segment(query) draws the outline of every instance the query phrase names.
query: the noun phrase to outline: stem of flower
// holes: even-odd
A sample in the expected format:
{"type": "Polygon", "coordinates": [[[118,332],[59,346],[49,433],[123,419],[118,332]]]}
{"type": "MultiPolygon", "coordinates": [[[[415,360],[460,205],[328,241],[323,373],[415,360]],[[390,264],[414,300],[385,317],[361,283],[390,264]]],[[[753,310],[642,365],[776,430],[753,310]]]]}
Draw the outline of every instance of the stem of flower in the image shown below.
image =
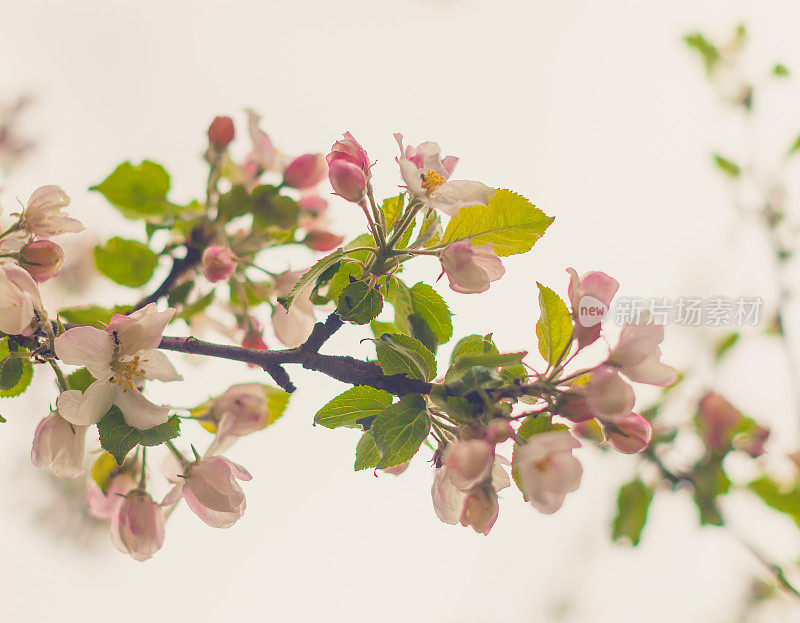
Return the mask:
{"type": "Polygon", "coordinates": [[[190,463],[184,456],[176,447],[171,440],[167,440],[165,443],[168,448],[173,455],[179,462],[181,466],[184,470],[188,469],[190,463]]]}

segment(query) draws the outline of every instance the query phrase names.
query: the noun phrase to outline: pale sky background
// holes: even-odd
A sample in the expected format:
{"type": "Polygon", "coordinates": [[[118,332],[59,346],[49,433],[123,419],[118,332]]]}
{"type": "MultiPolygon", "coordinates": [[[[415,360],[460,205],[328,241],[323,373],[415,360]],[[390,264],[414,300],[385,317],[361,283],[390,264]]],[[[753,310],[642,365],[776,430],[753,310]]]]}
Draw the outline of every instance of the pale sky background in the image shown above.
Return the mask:
{"type": "MultiPolygon", "coordinates": [[[[99,236],[137,233],[88,189],[125,159],[153,158],[171,171],[176,201],[201,195],[204,182],[202,152],[207,124],[215,114],[233,114],[239,123],[248,105],[262,111],[263,126],[287,153],[325,152],[342,131],[351,130],[376,160],[375,185],[382,197],[397,193],[394,132],[403,131],[411,144],[433,139],[461,159],[457,176],[524,193],[557,221],[531,254],[507,261],[508,274],[484,296],[445,295],[455,313],[456,335],[493,331],[500,348],[535,350],[536,280],[566,293],[566,267],[604,270],[617,278],[628,296],[775,296],[764,239],[734,215],[708,153],[714,149],[735,155],[743,145],[738,116],[720,109],[697,62],[679,40],[688,29],[726,38],[739,20],[750,26],[753,70],[764,72],[778,60],[800,73],[796,2],[505,1],[169,2],[81,2],[2,2],[0,100],[31,92],[38,100],[25,125],[40,149],[10,180],[1,198],[7,212],[40,184],[61,184],[73,198],[72,212],[99,236]]],[[[322,376],[292,370],[299,389],[286,416],[275,427],[239,442],[227,455],[252,471],[246,516],[231,531],[211,530],[182,506],[169,521],[164,549],[147,563],[139,564],[113,550],[103,528],[77,538],[63,506],[53,511],[50,481],[27,461],[33,430],[55,395],[43,370],[36,394],[0,405],[7,422],[0,429],[3,535],[0,547],[0,619],[17,623],[42,621],[255,620],[551,622],[562,612],[568,622],[731,622],[753,574],[762,571],[726,532],[700,528],[687,494],[660,494],[638,549],[608,543],[616,487],[630,477],[638,459],[583,448],[584,482],[554,517],[539,514],[506,489],[499,519],[489,537],[438,523],[430,503],[431,468],[420,459],[401,478],[351,472],[357,433],[311,427],[314,411],[344,387],[322,376]]],[[[773,451],[797,448],[800,424],[793,419],[780,349],[771,342],[749,340],[713,382],[746,412],[775,427],[773,451]]],[[[800,78],[768,87],[759,106],[758,150],[767,156],[782,153],[800,129],[800,78]]],[[[745,495],[724,502],[736,528],[785,564],[799,556],[800,540],[790,520],[753,509],[745,495]]],[[[259,373],[230,363],[199,367],[175,356],[187,382],[152,388],[153,399],[189,406],[259,373]]],[[[696,349],[720,337],[719,330],[668,328],[663,358],[679,367],[703,368],[696,349]]],[[[354,328],[334,337],[328,351],[370,353],[354,328]]],[[[341,231],[359,234],[359,214],[342,202],[331,209],[341,231]]],[[[800,621],[785,600],[758,620],[800,621]]],[[[109,304],[137,299],[135,292],[96,290],[109,304]]],[[[439,266],[421,259],[408,274],[430,280],[439,266]]],[[[286,268],[288,258],[275,256],[274,270],[286,268]]]]}

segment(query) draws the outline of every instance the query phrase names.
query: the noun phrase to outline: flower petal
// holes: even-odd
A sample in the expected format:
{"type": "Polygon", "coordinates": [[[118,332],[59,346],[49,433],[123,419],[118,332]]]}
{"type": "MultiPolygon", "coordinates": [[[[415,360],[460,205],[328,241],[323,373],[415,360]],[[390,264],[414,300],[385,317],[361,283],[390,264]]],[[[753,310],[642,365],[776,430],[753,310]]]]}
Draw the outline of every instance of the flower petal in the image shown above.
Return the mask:
{"type": "Polygon", "coordinates": [[[155,404],[147,400],[139,390],[134,388],[124,389],[116,385],[112,400],[114,404],[119,407],[127,424],[141,430],[146,430],[164,423],[169,419],[169,409],[155,404]]]}
{"type": "Polygon", "coordinates": [[[177,371],[167,356],[162,352],[156,349],[143,351],[140,354],[141,367],[144,371],[144,378],[148,380],[156,380],[165,382],[182,380],[184,378],[177,371]]]}
{"type": "Polygon", "coordinates": [[[55,350],[58,357],[66,364],[86,366],[95,378],[103,380],[111,376],[110,363],[114,349],[114,341],[111,335],[100,329],[93,327],[83,326],[70,329],[55,339],[55,350]]]}

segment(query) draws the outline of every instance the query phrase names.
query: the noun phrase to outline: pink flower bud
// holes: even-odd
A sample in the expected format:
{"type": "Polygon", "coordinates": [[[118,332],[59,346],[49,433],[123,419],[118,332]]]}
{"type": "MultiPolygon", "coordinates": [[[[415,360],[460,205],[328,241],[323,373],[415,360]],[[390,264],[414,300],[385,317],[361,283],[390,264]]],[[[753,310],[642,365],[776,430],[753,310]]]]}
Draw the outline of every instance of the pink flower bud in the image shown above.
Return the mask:
{"type": "Polygon", "coordinates": [[[501,419],[493,419],[487,427],[486,438],[491,442],[496,444],[505,442],[511,437],[514,431],[508,421],[501,419]]]}
{"type": "Polygon", "coordinates": [[[233,121],[230,117],[224,116],[217,116],[212,122],[209,127],[208,132],[209,143],[214,149],[219,150],[225,149],[233,140],[235,133],[233,121]]]}
{"type": "Polygon", "coordinates": [[[700,401],[698,419],[702,437],[707,448],[714,452],[724,452],[730,448],[734,430],[741,420],[743,416],[731,403],[718,393],[711,392],[706,394],[700,401]]]}
{"type": "Polygon", "coordinates": [[[336,161],[350,163],[361,169],[367,179],[370,177],[370,167],[371,167],[367,153],[354,137],[348,132],[344,132],[344,139],[336,142],[332,147],[331,151],[326,157],[329,167],[336,161]]]}
{"type": "Polygon", "coordinates": [[[630,385],[623,380],[615,369],[606,365],[601,365],[592,373],[589,381],[586,386],[586,392],[587,404],[595,416],[602,419],[614,419],[629,414],[635,405],[635,395],[630,385]]]}
{"type": "Polygon", "coordinates": [[[48,240],[38,240],[25,245],[20,251],[20,263],[37,282],[42,283],[51,278],[58,276],[63,265],[65,256],[63,249],[57,244],[48,240]]]}
{"type": "Polygon", "coordinates": [[[293,188],[302,189],[313,187],[325,178],[328,169],[325,157],[320,154],[305,154],[296,158],[288,165],[284,171],[283,184],[293,188]]]}
{"type": "Polygon", "coordinates": [[[208,280],[212,282],[218,282],[226,279],[232,274],[236,267],[236,256],[229,248],[217,245],[213,245],[206,248],[202,257],[202,267],[203,273],[208,280]]]}
{"type": "Polygon", "coordinates": [[[300,209],[306,212],[312,212],[319,215],[326,211],[328,204],[326,200],[318,195],[311,193],[307,194],[304,194],[297,203],[300,209]]]}
{"type": "Polygon", "coordinates": [[[769,428],[758,425],[750,432],[741,438],[736,438],[735,445],[737,449],[747,453],[753,458],[757,458],[765,453],[765,444],[769,437],[771,432],[769,428]]]}
{"type": "Polygon", "coordinates": [[[612,420],[602,421],[602,425],[608,441],[613,448],[622,453],[633,454],[646,449],[652,438],[652,428],[649,422],[641,415],[631,412],[624,416],[612,420]]]}
{"type": "Polygon", "coordinates": [[[260,383],[244,383],[233,385],[223,394],[213,401],[209,414],[210,418],[218,424],[227,416],[230,423],[225,427],[228,434],[239,436],[247,434],[268,426],[270,414],[267,401],[269,388],[260,383]]]}
{"type": "Polygon", "coordinates": [[[252,329],[247,331],[242,341],[242,347],[258,350],[269,350],[268,346],[264,340],[261,331],[256,329],[252,329]]]}
{"type": "Polygon", "coordinates": [[[583,422],[595,417],[584,394],[578,391],[568,391],[560,395],[558,402],[558,414],[563,417],[575,423],[583,422]]]}
{"type": "Polygon", "coordinates": [[[330,182],[336,194],[349,201],[356,203],[360,202],[364,198],[366,191],[366,177],[364,171],[358,166],[350,162],[343,160],[335,160],[329,164],[329,176],[330,182]]]}
{"type": "Polygon", "coordinates": [[[31,453],[31,460],[35,466],[42,468],[52,465],[53,473],[60,478],[75,478],[84,472],[85,439],[88,426],[72,425],[60,415],[58,411],[53,411],[38,423],[34,436],[31,453]]]}
{"type": "Polygon", "coordinates": [[[444,453],[444,464],[447,468],[455,485],[462,489],[467,489],[485,477],[493,464],[494,456],[494,450],[493,445],[482,439],[474,439],[466,441],[458,441],[449,445],[444,453]]]}
{"type": "Polygon", "coordinates": [[[326,231],[318,230],[313,230],[308,233],[303,241],[308,247],[316,251],[323,252],[329,251],[341,245],[344,239],[343,237],[326,231]]]}
{"type": "Polygon", "coordinates": [[[136,561],[143,561],[148,559],[163,546],[165,530],[165,516],[161,506],[154,502],[150,495],[138,488],[128,493],[122,502],[112,520],[111,527],[112,541],[122,552],[131,555],[136,561]]]}
{"type": "Polygon", "coordinates": [[[105,493],[95,482],[91,482],[91,487],[87,499],[87,504],[90,514],[98,519],[112,519],[125,497],[129,492],[137,487],[137,483],[133,474],[129,472],[119,472],[111,477],[108,483],[105,493]]]}
{"type": "Polygon", "coordinates": [[[591,344],[599,338],[601,330],[601,322],[607,313],[613,298],[619,288],[619,283],[614,279],[603,272],[595,271],[587,273],[579,278],[575,270],[569,267],[570,281],[568,293],[575,321],[574,336],[578,341],[580,349],[591,344]]]}
{"type": "Polygon", "coordinates": [[[450,244],[442,253],[440,259],[443,271],[448,275],[450,288],[459,293],[479,293],[488,290],[490,283],[501,278],[505,272],[504,268],[499,257],[493,250],[493,244],[473,246],[468,240],[450,244]]]}

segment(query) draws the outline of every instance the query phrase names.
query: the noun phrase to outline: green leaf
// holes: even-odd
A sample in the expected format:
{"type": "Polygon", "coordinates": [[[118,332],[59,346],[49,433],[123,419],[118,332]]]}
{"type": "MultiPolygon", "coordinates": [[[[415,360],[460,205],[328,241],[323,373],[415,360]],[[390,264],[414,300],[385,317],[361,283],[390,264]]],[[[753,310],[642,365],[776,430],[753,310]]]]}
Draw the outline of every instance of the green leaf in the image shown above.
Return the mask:
{"type": "Polygon", "coordinates": [[[96,380],[86,367],[82,367],[73,372],[66,377],[69,388],[83,392],[96,380]]]}
{"type": "Polygon", "coordinates": [[[402,212],[405,197],[402,194],[395,197],[388,198],[383,201],[381,208],[385,218],[388,230],[391,231],[392,227],[402,212]]]}
{"type": "Polygon", "coordinates": [[[92,306],[84,306],[65,308],[58,312],[60,317],[65,321],[69,323],[80,324],[93,324],[97,322],[108,324],[114,315],[119,314],[123,314],[131,308],[127,306],[117,306],[110,308],[106,308],[94,305],[92,306]]]}
{"type": "Polygon", "coordinates": [[[363,268],[357,262],[351,261],[342,261],[339,265],[335,273],[330,279],[327,291],[327,298],[332,301],[337,301],[339,296],[345,287],[354,281],[360,280],[363,274],[363,268]]]}
{"type": "Polygon", "coordinates": [[[213,290],[194,302],[186,304],[181,308],[180,312],[176,315],[176,319],[182,319],[188,322],[191,318],[207,309],[215,299],[215,292],[213,290]]]}
{"type": "Polygon", "coordinates": [[[498,350],[491,338],[491,334],[484,336],[473,334],[463,338],[457,342],[451,355],[450,362],[451,368],[457,360],[464,356],[474,354],[483,354],[487,353],[498,354],[498,350]]]}
{"type": "Polygon", "coordinates": [[[536,325],[536,334],[538,338],[539,350],[542,356],[549,365],[553,366],[571,342],[573,326],[571,316],[564,301],[552,290],[537,282],[539,290],[539,304],[541,312],[540,318],[536,325]]]}
{"type": "Polygon", "coordinates": [[[797,136],[797,137],[790,148],[788,153],[791,155],[799,151],[800,151],[800,135],[797,136]]]}
{"type": "Polygon", "coordinates": [[[638,545],[642,531],[647,519],[648,510],[654,494],[654,489],[638,479],[624,485],[619,492],[617,500],[617,513],[612,524],[612,538],[615,542],[626,537],[634,547],[638,545]]]}
{"type": "Polygon", "coordinates": [[[336,312],[342,320],[361,325],[368,323],[379,314],[383,306],[383,299],[380,293],[364,281],[357,281],[345,286],[338,298],[336,312]]]}
{"type": "Polygon", "coordinates": [[[494,244],[494,252],[501,256],[505,256],[528,252],[555,219],[546,215],[525,198],[513,192],[500,189],[490,199],[488,207],[484,206],[462,207],[457,216],[450,220],[443,236],[442,242],[453,242],[465,238],[470,239],[472,245],[494,244]]]}
{"type": "Polygon", "coordinates": [[[725,494],[729,491],[731,483],[722,467],[722,456],[712,456],[696,466],[693,481],[694,485],[693,492],[693,498],[700,514],[700,521],[702,525],[716,525],[720,526],[724,524],[724,519],[719,509],[717,502],[718,497],[725,494]]]}
{"type": "Polygon", "coordinates": [[[117,463],[115,458],[108,452],[104,452],[99,455],[92,468],[91,472],[91,476],[94,481],[100,488],[104,494],[107,494],[108,486],[110,483],[111,477],[117,468],[117,463]]]}
{"type": "Polygon", "coordinates": [[[719,362],[738,341],[741,335],[737,332],[733,332],[728,334],[718,341],[714,348],[715,361],[719,362]]]}
{"type": "Polygon", "coordinates": [[[188,280],[170,289],[167,298],[167,303],[169,307],[176,307],[180,305],[184,305],[186,302],[188,297],[195,285],[194,280],[188,280]]]}
{"type": "Polygon", "coordinates": [[[445,377],[445,381],[449,383],[459,379],[468,371],[474,367],[495,368],[510,366],[520,365],[527,352],[523,352],[503,354],[488,352],[487,353],[465,354],[458,358],[457,360],[448,370],[445,377]]]}
{"type": "Polygon", "coordinates": [[[425,400],[419,394],[408,394],[400,399],[398,403],[389,406],[380,413],[372,424],[371,430],[377,447],[380,453],[380,460],[376,467],[383,468],[395,466],[412,458],[428,435],[430,428],[430,420],[426,409],[425,400]]]}
{"type": "Polygon", "coordinates": [[[718,154],[714,154],[714,161],[717,167],[725,174],[732,178],[737,178],[741,173],[741,169],[739,165],[732,161],[718,154]]]}
{"type": "Polygon", "coordinates": [[[24,368],[23,360],[15,356],[10,356],[0,361],[0,390],[7,391],[16,387],[22,379],[24,368]]]}
{"type": "Polygon", "coordinates": [[[763,476],[746,485],[754,493],[766,504],[773,509],[789,516],[800,528],[800,486],[796,485],[789,487],[783,486],[767,476],[763,476]]]}
{"type": "Polygon", "coordinates": [[[438,349],[439,343],[437,338],[430,326],[424,318],[418,314],[415,313],[410,315],[405,319],[411,336],[418,340],[429,350],[435,355],[438,349]]]}
{"type": "Polygon", "coordinates": [[[721,59],[721,56],[716,46],[705,38],[702,33],[692,33],[684,37],[684,42],[691,48],[697,51],[701,56],[708,74],[710,74],[721,59]]]}
{"type": "Polygon", "coordinates": [[[267,396],[267,408],[269,412],[268,425],[271,425],[283,415],[288,405],[291,395],[286,391],[266,385],[264,385],[267,396]]]}
{"type": "Polygon", "coordinates": [[[331,429],[341,427],[356,428],[361,427],[356,422],[364,418],[376,416],[392,403],[392,396],[387,392],[367,386],[356,386],[344,392],[330,401],[319,410],[315,416],[314,423],[331,429]]]}
{"type": "Polygon", "coordinates": [[[325,272],[327,268],[341,259],[345,254],[344,249],[339,249],[316,262],[297,282],[289,294],[278,297],[278,301],[288,312],[293,301],[297,296],[308,288],[310,292],[312,282],[316,282],[317,278],[325,272]]]}
{"type": "Polygon", "coordinates": [[[292,229],[297,223],[299,208],[297,204],[292,198],[278,194],[278,190],[275,186],[264,185],[254,188],[250,196],[250,201],[255,227],[275,227],[286,230],[292,229]]]}
{"type": "Polygon", "coordinates": [[[95,264],[99,272],[121,285],[129,287],[140,287],[149,281],[158,262],[158,256],[146,245],[141,242],[114,237],[109,240],[104,246],[99,245],[95,247],[94,254],[95,264]]]}
{"type": "Polygon", "coordinates": [[[380,454],[374,440],[373,431],[369,430],[364,432],[359,441],[356,448],[356,457],[354,465],[354,469],[358,471],[369,468],[373,468],[377,466],[380,460],[380,454]]]}
{"type": "Polygon", "coordinates": [[[437,339],[439,344],[443,344],[450,340],[453,331],[452,322],[452,314],[443,298],[430,286],[421,282],[414,285],[410,290],[410,302],[414,313],[422,317],[428,325],[437,339]]]}
{"type": "Polygon", "coordinates": [[[170,177],[162,166],[147,160],[136,166],[128,162],[122,163],[101,183],[89,189],[98,191],[128,219],[160,219],[166,216],[173,215],[180,211],[179,207],[169,202],[166,197],[170,187],[170,177]]]}
{"type": "Polygon", "coordinates": [[[129,426],[125,421],[121,411],[115,406],[114,405],[97,425],[101,446],[114,457],[118,464],[122,465],[128,452],[138,444],[145,446],[157,446],[180,435],[180,419],[176,416],[170,417],[168,421],[163,424],[146,430],[142,430],[129,426]]]}
{"type": "Polygon", "coordinates": [[[433,379],[436,374],[436,362],[433,353],[415,338],[398,333],[384,334],[375,340],[378,362],[386,375],[404,374],[408,377],[425,381],[433,379]]]}
{"type": "Polygon", "coordinates": [[[790,72],[786,66],[780,63],[778,63],[773,66],[772,71],[773,75],[780,77],[784,77],[788,76],[790,72]]]}
{"type": "Polygon", "coordinates": [[[523,440],[527,440],[535,435],[550,432],[570,429],[565,424],[554,424],[552,421],[552,416],[544,415],[537,416],[529,416],[523,420],[522,424],[518,430],[517,436],[523,440]]]}

